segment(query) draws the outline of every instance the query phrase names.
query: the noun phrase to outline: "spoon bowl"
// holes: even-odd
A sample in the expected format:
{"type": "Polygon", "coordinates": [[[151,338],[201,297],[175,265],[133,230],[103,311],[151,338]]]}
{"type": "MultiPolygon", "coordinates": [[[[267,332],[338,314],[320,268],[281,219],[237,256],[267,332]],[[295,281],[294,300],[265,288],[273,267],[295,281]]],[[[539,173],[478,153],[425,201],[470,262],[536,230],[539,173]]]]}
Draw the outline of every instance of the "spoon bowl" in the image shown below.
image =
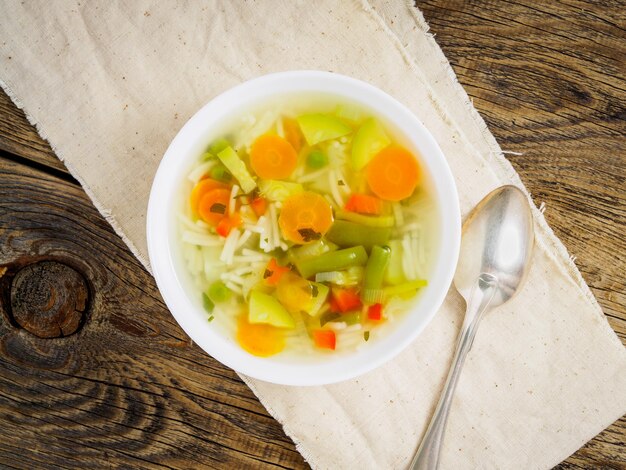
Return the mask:
{"type": "Polygon", "coordinates": [[[496,279],[497,287],[489,304],[493,308],[507,301],[517,292],[518,288],[523,282],[527,273],[534,240],[532,218],[526,196],[517,187],[508,185],[500,187],[488,194],[470,213],[463,224],[461,249],[458,263],[454,278],[454,285],[467,302],[480,274],[492,276],[496,279]]]}

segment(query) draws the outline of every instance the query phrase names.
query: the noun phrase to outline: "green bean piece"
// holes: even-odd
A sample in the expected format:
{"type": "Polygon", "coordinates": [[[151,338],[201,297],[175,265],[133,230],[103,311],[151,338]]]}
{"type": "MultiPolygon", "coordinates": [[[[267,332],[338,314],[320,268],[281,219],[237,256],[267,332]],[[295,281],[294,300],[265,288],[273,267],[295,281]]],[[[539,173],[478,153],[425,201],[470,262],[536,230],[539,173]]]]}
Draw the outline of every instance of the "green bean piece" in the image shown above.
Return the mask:
{"type": "Polygon", "coordinates": [[[423,279],[416,279],[418,280],[409,281],[402,284],[387,287],[383,288],[386,298],[391,297],[397,295],[401,296],[402,295],[426,286],[428,285],[428,281],[423,279]]]}
{"type": "Polygon", "coordinates": [[[369,227],[349,221],[341,220],[335,220],[335,221],[326,235],[327,239],[341,247],[354,246],[360,245],[369,251],[375,245],[385,245],[389,239],[391,234],[391,227],[369,227]]]}
{"type": "Polygon", "coordinates": [[[353,246],[353,247],[330,252],[308,259],[296,261],[295,265],[303,278],[308,278],[320,272],[335,271],[347,268],[353,266],[362,266],[366,264],[368,257],[364,247],[362,246],[353,246]]]}
{"type": "Polygon", "coordinates": [[[221,281],[214,281],[209,287],[207,293],[208,298],[215,304],[219,303],[224,302],[230,299],[232,293],[225,284],[221,281]]]}
{"type": "Polygon", "coordinates": [[[391,249],[387,246],[381,246],[377,245],[372,247],[371,253],[366,266],[363,284],[363,290],[374,289],[380,289],[382,286],[385,272],[389,263],[391,255],[391,249]]]}

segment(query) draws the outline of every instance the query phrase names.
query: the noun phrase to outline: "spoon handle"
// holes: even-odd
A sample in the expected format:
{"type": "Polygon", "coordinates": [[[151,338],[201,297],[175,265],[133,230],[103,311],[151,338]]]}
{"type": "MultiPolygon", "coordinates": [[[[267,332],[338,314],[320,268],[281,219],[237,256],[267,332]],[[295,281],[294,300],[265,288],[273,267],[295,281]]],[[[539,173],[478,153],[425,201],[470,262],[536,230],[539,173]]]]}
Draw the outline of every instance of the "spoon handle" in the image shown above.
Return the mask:
{"type": "Polygon", "coordinates": [[[492,275],[484,273],[479,276],[470,296],[461,330],[458,337],[454,357],[444,386],[443,391],[425,435],[409,469],[416,470],[429,470],[438,468],[440,451],[453,394],[463,365],[468,352],[471,348],[478,324],[483,314],[487,309],[497,289],[497,279],[492,275]]]}

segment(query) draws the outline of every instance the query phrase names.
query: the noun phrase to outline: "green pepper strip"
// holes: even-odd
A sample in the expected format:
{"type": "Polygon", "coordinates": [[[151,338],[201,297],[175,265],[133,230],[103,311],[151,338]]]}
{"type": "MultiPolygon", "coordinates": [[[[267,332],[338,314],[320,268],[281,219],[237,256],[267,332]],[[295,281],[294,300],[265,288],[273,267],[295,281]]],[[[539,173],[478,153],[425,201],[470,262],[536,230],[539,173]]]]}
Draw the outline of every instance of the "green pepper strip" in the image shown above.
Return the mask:
{"type": "Polygon", "coordinates": [[[361,245],[369,250],[375,245],[382,245],[386,244],[390,237],[391,231],[391,227],[368,227],[364,225],[344,220],[336,220],[326,234],[326,238],[332,242],[342,247],[361,245]]]}
{"type": "Polygon", "coordinates": [[[320,272],[335,271],[347,268],[353,266],[361,266],[366,264],[368,257],[364,247],[362,246],[353,246],[353,247],[326,253],[313,258],[297,261],[295,264],[302,277],[308,278],[320,272]]]}

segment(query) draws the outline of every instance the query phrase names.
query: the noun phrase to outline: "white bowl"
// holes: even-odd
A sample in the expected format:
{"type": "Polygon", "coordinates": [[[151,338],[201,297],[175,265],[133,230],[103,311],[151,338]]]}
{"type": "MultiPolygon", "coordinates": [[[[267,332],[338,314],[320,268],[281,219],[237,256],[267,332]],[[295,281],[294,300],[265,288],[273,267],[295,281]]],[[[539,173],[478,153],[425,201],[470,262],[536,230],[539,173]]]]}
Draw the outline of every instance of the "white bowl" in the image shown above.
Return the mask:
{"type": "Polygon", "coordinates": [[[245,375],[273,383],[289,385],[320,385],[346,380],[371,370],[395,356],[414,340],[431,320],[442,303],[452,280],[457,261],[460,243],[460,213],[455,183],[444,156],[434,139],[421,122],[403,105],[377,88],[364,82],[338,74],[316,71],[294,71],[267,75],[248,81],[219,95],[199,110],[184,126],[171,143],[160,164],[153,183],[148,207],[147,224],[148,247],[151,266],[162,296],[177,321],[189,336],[206,352],[224,364],[245,375]],[[222,334],[208,321],[199,301],[194,299],[185,283],[185,268],[176,255],[178,251],[176,208],[177,194],[189,168],[209,144],[221,122],[238,111],[244,112],[258,102],[273,97],[296,92],[312,92],[332,94],[361,104],[392,125],[421,156],[420,163],[431,180],[438,209],[440,242],[428,284],[414,308],[398,321],[402,323],[375,342],[349,355],[326,356],[321,362],[279,360],[252,356],[222,334]]]}

